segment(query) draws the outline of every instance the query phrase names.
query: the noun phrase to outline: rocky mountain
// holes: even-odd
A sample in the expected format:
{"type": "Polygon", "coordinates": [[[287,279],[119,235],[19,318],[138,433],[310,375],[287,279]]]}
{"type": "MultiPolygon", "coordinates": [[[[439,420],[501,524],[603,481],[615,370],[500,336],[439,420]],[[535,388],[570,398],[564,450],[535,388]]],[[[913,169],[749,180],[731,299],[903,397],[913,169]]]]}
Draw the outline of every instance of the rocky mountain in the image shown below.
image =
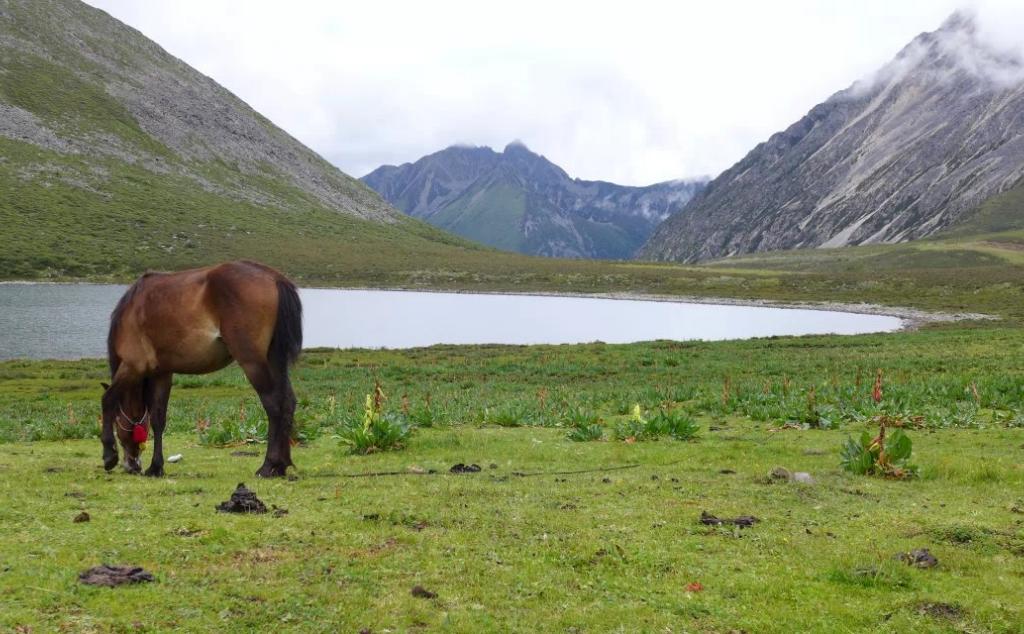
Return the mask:
{"type": "Polygon", "coordinates": [[[505,250],[554,257],[620,259],[630,258],[660,222],[682,206],[705,185],[703,180],[679,180],[639,188],[570,178],[561,168],[516,141],[499,153],[487,147],[454,146],[400,166],[382,166],[361,179],[402,211],[455,234],[505,250]]]}
{"type": "Polygon", "coordinates": [[[956,13],[936,31],[918,36],[878,73],[832,96],[796,123],[753,149],[746,157],[711,182],[685,209],[662,224],[639,253],[642,258],[688,262],[766,250],[901,242],[928,236],[963,220],[985,200],[1014,186],[1024,175],[1024,65],[1019,57],[986,43],[971,15],[956,13]]]}
{"type": "Polygon", "coordinates": [[[338,170],[214,81],[174,57],[136,30],[77,0],[0,0],[0,205],[0,277],[113,274],[237,257],[261,258],[285,266],[312,253],[349,252],[354,242],[399,244],[413,252],[457,241],[400,213],[368,187],[338,170]]]}

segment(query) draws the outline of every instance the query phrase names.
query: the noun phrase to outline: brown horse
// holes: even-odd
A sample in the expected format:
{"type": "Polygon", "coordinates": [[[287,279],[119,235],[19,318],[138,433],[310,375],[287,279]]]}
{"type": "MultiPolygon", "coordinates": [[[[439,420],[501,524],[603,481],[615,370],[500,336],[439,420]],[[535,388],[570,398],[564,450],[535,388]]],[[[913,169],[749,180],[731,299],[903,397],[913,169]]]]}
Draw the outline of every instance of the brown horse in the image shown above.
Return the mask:
{"type": "Polygon", "coordinates": [[[119,462],[114,433],[125,451],[124,467],[135,474],[141,471],[140,446],[152,428],[154,439],[154,454],[145,475],[162,477],[164,460],[162,442],[173,373],[202,374],[213,372],[236,360],[259,396],[268,417],[268,444],[265,460],[256,475],[265,477],[282,476],[291,465],[290,444],[296,400],[289,379],[288,368],[298,357],[302,343],[302,310],[296,286],[279,272],[256,262],[241,261],[174,273],[146,273],[128,288],[112,313],[108,341],[108,357],[112,381],[102,396],[102,436],[104,466],[109,472],[119,462]]]}

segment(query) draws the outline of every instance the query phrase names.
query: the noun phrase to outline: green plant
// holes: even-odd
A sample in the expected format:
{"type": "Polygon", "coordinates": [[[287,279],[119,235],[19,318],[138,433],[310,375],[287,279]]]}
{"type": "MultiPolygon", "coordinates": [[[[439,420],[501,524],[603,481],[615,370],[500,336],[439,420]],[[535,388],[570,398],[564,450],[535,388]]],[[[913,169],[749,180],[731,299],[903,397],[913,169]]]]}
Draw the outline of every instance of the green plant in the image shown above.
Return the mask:
{"type": "Polygon", "coordinates": [[[531,423],[531,417],[525,406],[520,403],[506,403],[496,408],[484,410],[484,424],[492,424],[504,427],[517,427],[529,424],[531,423]]]}
{"type": "Polygon", "coordinates": [[[584,441],[595,441],[603,439],[604,431],[600,416],[592,411],[579,407],[570,411],[565,420],[570,428],[567,436],[570,440],[583,442],[584,441]]]}
{"type": "Polygon", "coordinates": [[[677,410],[659,410],[647,423],[645,433],[646,437],[670,436],[677,440],[689,440],[695,437],[700,427],[693,418],[684,412],[677,410]]]}
{"type": "Polygon", "coordinates": [[[444,415],[442,411],[435,407],[429,404],[422,405],[410,408],[406,415],[407,419],[412,423],[419,427],[431,427],[437,424],[444,422],[444,415]]]}
{"type": "Polygon", "coordinates": [[[591,424],[572,427],[567,434],[568,439],[579,442],[594,441],[598,441],[603,439],[604,429],[600,424],[591,424]]]}
{"type": "Polygon", "coordinates": [[[373,395],[367,394],[362,418],[350,417],[344,420],[338,431],[339,440],[350,448],[350,453],[367,454],[404,448],[413,428],[402,415],[382,412],[383,395],[378,385],[373,395]]]}
{"type": "Polygon", "coordinates": [[[628,419],[624,421],[618,421],[613,428],[613,435],[616,440],[620,440],[633,441],[642,439],[647,428],[647,421],[643,416],[639,404],[633,404],[628,419]]]}
{"type": "Polygon", "coordinates": [[[649,440],[655,440],[661,437],[670,436],[678,440],[688,440],[696,436],[699,426],[688,414],[680,410],[660,410],[649,418],[645,418],[642,413],[639,404],[635,404],[628,419],[624,421],[617,422],[613,429],[613,436],[618,440],[634,441],[649,440]]]}
{"type": "Polygon", "coordinates": [[[859,442],[849,437],[841,449],[841,465],[846,470],[859,475],[881,475],[885,477],[900,479],[916,476],[918,467],[909,463],[912,452],[912,442],[902,429],[896,429],[887,434],[885,426],[881,425],[878,436],[872,437],[868,431],[863,432],[859,442]]]}

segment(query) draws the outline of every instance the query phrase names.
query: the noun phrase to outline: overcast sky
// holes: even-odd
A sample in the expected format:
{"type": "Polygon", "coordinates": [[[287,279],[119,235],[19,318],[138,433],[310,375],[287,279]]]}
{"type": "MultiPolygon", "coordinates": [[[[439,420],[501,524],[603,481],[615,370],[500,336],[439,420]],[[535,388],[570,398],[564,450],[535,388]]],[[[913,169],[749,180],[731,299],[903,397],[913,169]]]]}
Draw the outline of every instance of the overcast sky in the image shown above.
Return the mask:
{"type": "Polygon", "coordinates": [[[743,157],[754,145],[803,116],[814,105],[884,64],[918,33],[934,29],[958,7],[975,6],[986,29],[1022,39],[1021,0],[775,0],[580,2],[522,0],[516,3],[434,0],[427,2],[280,0],[87,0],[140,31],[228,89],[349,174],[361,176],[382,164],[399,164],[457,143],[501,147],[517,138],[578,177],[638,185],[691,176],[715,175],[743,157]]]}

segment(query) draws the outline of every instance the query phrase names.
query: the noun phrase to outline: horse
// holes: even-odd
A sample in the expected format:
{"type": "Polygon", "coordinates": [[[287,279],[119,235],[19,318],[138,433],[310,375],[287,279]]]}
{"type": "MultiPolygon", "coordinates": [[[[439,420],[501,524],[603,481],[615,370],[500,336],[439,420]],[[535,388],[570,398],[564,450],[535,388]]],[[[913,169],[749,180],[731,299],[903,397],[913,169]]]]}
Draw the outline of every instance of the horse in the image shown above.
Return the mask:
{"type": "Polygon", "coordinates": [[[164,475],[163,435],[174,374],[204,374],[217,371],[236,361],[257,393],[268,418],[268,438],[265,459],[256,476],[282,477],[291,463],[291,438],[296,401],[289,377],[289,368],[298,358],[302,344],[302,308],[296,286],[280,272],[254,261],[235,261],[197,269],[168,273],[148,272],[126,290],[111,314],[107,345],[111,383],[103,384],[101,437],[104,466],[108,472],[118,465],[115,434],[124,451],[124,468],[131,473],[141,473],[141,445],[147,438],[150,427],[154,437],[152,461],[144,475],[158,477],[164,475]]]}

